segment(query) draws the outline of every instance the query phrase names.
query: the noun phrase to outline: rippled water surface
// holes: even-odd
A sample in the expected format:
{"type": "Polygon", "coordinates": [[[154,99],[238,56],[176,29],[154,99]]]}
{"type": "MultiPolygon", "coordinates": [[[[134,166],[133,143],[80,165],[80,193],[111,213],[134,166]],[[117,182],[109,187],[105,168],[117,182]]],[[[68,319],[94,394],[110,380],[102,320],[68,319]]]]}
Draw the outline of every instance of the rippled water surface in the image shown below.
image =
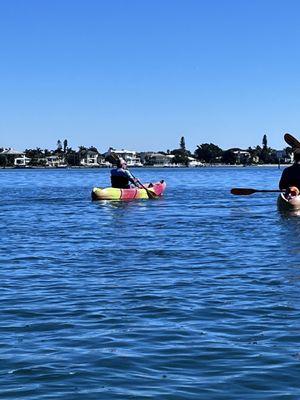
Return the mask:
{"type": "Polygon", "coordinates": [[[144,181],[165,179],[168,184],[164,199],[127,202],[91,202],[90,194],[92,186],[109,186],[108,170],[0,170],[0,222],[1,232],[0,255],[0,349],[1,399],[104,399],[154,399],[165,400],[196,399],[300,399],[300,306],[299,302],[300,276],[300,217],[296,215],[281,215],[276,208],[276,193],[240,197],[230,195],[230,187],[276,188],[281,170],[262,168],[142,169],[132,171],[144,181]]]}

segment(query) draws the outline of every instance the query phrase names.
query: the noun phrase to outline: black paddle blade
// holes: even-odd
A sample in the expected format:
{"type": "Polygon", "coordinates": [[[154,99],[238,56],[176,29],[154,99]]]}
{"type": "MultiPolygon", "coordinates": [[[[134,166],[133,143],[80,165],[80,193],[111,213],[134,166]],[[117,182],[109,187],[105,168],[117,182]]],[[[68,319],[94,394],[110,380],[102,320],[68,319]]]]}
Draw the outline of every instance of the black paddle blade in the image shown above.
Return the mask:
{"type": "Polygon", "coordinates": [[[147,189],[146,187],[145,189],[149,198],[152,199],[157,199],[159,197],[156,193],[152,191],[147,189]]]}
{"type": "MultiPolygon", "coordinates": [[[[160,196],[156,194],[156,193],[145,186],[139,181],[137,181],[141,188],[142,188],[146,191],[149,198],[152,199],[156,199],[160,197],[160,196]]],[[[133,175],[132,176],[136,179],[133,175]]],[[[150,186],[153,187],[153,186],[154,185],[150,186]]]]}
{"type": "Polygon", "coordinates": [[[256,192],[256,190],[255,189],[247,188],[232,188],[231,190],[231,194],[236,195],[250,195],[256,192]]]}
{"type": "Polygon", "coordinates": [[[284,135],[284,139],[288,145],[294,149],[296,148],[300,148],[300,143],[295,137],[288,133],[285,133],[284,135]]]}

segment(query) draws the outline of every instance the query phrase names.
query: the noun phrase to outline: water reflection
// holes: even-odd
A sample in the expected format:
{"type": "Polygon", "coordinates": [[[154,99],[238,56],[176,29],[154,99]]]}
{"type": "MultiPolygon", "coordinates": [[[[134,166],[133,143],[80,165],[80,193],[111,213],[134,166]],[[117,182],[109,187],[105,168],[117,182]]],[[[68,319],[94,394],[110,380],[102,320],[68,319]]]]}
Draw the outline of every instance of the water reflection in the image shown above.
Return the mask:
{"type": "Polygon", "coordinates": [[[144,199],[140,199],[142,200],[130,200],[126,201],[114,200],[105,200],[93,201],[93,204],[100,208],[108,209],[116,209],[123,210],[127,211],[133,208],[140,207],[145,207],[148,200],[144,199]]]}
{"type": "MultiPolygon", "coordinates": [[[[297,255],[297,259],[300,253],[300,210],[292,210],[288,211],[278,211],[280,219],[279,218],[280,223],[281,233],[281,240],[283,248],[285,248],[289,256],[297,255]]],[[[298,260],[292,259],[292,264],[299,264],[298,260]]]]}

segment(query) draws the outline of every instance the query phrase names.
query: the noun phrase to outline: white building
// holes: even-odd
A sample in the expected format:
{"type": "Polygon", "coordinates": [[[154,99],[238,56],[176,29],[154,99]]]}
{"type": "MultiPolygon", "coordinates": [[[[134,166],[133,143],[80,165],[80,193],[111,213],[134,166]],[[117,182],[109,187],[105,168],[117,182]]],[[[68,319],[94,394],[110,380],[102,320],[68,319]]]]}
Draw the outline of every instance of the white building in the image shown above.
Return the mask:
{"type": "Polygon", "coordinates": [[[80,158],[80,165],[87,167],[98,167],[101,165],[98,163],[98,159],[99,155],[97,152],[91,150],[87,150],[87,151],[81,153],[80,158]]]}
{"type": "Polygon", "coordinates": [[[49,167],[63,168],[67,167],[67,163],[66,165],[64,159],[56,155],[52,156],[50,156],[46,157],[46,166],[49,167]]]}
{"type": "Polygon", "coordinates": [[[23,154],[20,156],[15,158],[14,161],[14,165],[20,167],[27,167],[29,164],[31,160],[31,158],[26,157],[25,154],[23,154]]]}
{"type": "Polygon", "coordinates": [[[136,151],[126,150],[125,149],[119,150],[113,148],[109,148],[109,149],[105,154],[105,156],[110,156],[108,155],[114,154],[122,158],[126,161],[128,167],[142,167],[143,165],[140,158],[137,156],[137,152],[136,151]]]}
{"type": "Polygon", "coordinates": [[[166,154],[151,152],[145,152],[147,153],[143,153],[143,158],[147,164],[147,165],[157,167],[171,167],[175,165],[171,163],[173,162],[172,161],[175,156],[174,155],[166,154]]]}
{"type": "MultiPolygon", "coordinates": [[[[244,163],[248,162],[251,158],[251,155],[249,151],[243,150],[236,148],[235,149],[231,149],[231,151],[235,154],[237,162],[238,163],[244,163]]],[[[256,162],[255,160],[254,162],[256,162]]]]}
{"type": "Polygon", "coordinates": [[[4,149],[0,154],[5,156],[12,161],[13,158],[13,165],[17,167],[27,167],[31,159],[27,157],[26,157],[24,152],[15,150],[11,148],[7,148],[9,149],[4,149]]]}

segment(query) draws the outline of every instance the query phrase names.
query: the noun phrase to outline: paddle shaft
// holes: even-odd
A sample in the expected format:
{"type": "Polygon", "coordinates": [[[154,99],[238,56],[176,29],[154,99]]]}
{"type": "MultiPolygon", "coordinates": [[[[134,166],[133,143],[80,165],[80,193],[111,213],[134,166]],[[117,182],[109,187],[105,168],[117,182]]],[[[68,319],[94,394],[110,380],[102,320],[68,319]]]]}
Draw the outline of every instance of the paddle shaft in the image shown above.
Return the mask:
{"type": "Polygon", "coordinates": [[[250,195],[256,193],[269,193],[274,192],[279,193],[283,192],[283,191],[279,189],[273,190],[264,190],[248,188],[234,188],[232,189],[231,190],[231,194],[236,195],[250,195]]]}
{"type": "Polygon", "coordinates": [[[277,189],[273,189],[275,190],[255,190],[255,192],[282,192],[284,191],[277,189]]]}

